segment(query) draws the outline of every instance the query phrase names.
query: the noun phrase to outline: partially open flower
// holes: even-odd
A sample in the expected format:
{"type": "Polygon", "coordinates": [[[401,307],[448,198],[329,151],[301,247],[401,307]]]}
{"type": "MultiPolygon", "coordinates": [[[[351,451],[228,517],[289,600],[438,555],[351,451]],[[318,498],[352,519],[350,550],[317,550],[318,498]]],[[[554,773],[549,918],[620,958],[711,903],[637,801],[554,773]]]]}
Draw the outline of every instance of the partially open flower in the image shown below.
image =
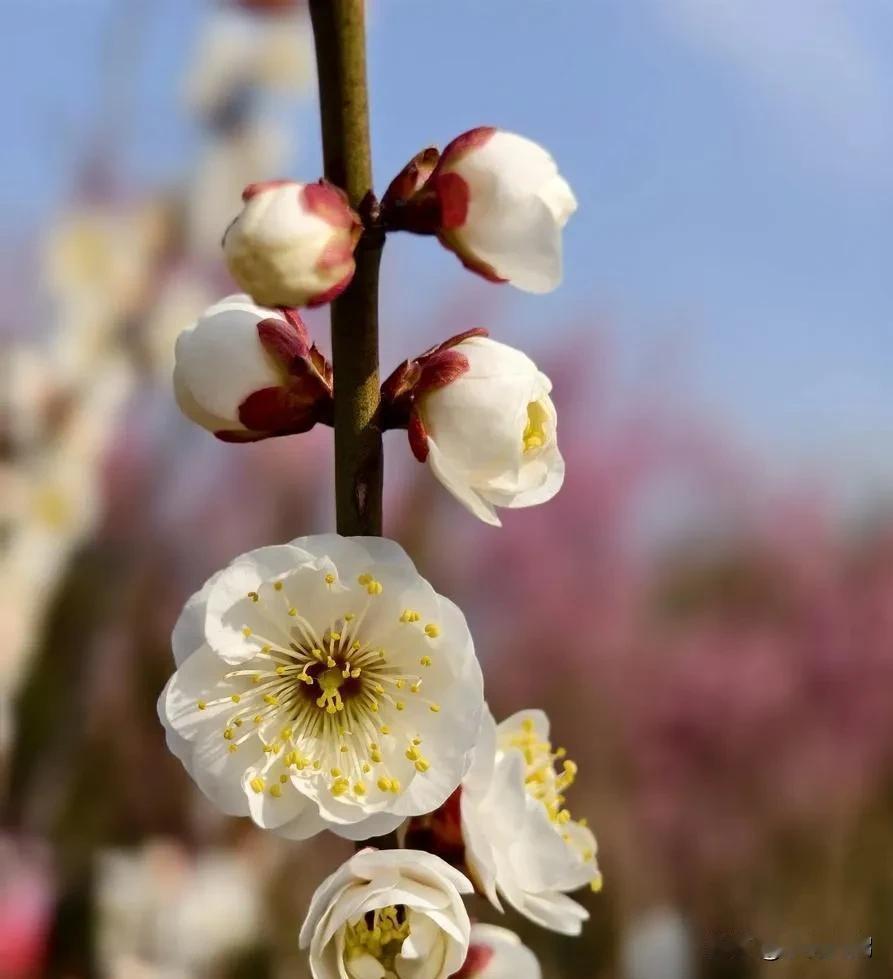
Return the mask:
{"type": "Polygon", "coordinates": [[[472,925],[469,950],[465,963],[455,979],[541,979],[542,973],[535,955],[523,944],[515,933],[498,926],[477,923],[472,925]]]}
{"type": "Polygon", "coordinates": [[[281,180],[248,185],[243,194],[244,208],[227,229],[223,239],[224,253],[230,272],[241,287],[260,305],[291,307],[316,306],[331,301],[347,287],[356,269],[353,254],[362,230],[361,222],[341,190],[325,182],[310,184],[281,180]]]}
{"type": "Polygon", "coordinates": [[[332,405],[332,370],[310,339],[296,310],[266,308],[254,305],[247,295],[233,295],[208,308],[192,327],[182,332],[177,340],[173,378],[177,403],[186,416],[224,441],[245,442],[308,431],[316,422],[331,423],[332,405]]]}
{"type": "Polygon", "coordinates": [[[491,127],[480,127],[458,136],[446,147],[424,185],[417,189],[405,174],[425,155],[420,153],[397,178],[385,198],[387,222],[396,228],[423,233],[434,233],[446,247],[454,252],[466,267],[493,281],[508,281],[520,289],[536,293],[551,292],[562,278],[562,230],[578,203],[550,154],[536,143],[521,136],[491,127]],[[412,196],[402,197],[401,190],[416,191],[412,196]]]}
{"type": "Polygon", "coordinates": [[[498,526],[497,507],[520,508],[548,501],[558,492],[564,480],[564,462],[557,445],[557,415],[550,396],[551,382],[524,353],[480,335],[486,331],[472,330],[432,349],[415,360],[404,362],[384,384],[382,391],[390,426],[407,426],[412,450],[418,461],[428,462],[435,476],[464,506],[483,521],[498,526]]]}
{"type": "Polygon", "coordinates": [[[574,820],[564,804],[564,794],[573,782],[577,767],[566,759],[563,749],[554,752],[550,741],[548,720],[541,710],[521,711],[496,726],[488,711],[485,715],[474,763],[461,788],[461,822],[467,868],[480,890],[501,910],[500,894],[522,914],[542,926],[564,934],[577,935],[589,913],[565,894],[589,883],[595,891],[601,889],[601,878],[596,861],[597,842],[583,820],[574,820]]]}
{"type": "Polygon", "coordinates": [[[248,552],[216,574],[187,603],[171,637],[177,669],[158,700],[170,747],[205,794],[228,814],[250,815],[257,825],[291,838],[304,839],[326,828],[349,839],[363,839],[392,831],[408,816],[429,812],[441,805],[457,787],[469,767],[483,708],[482,676],[464,617],[457,607],[430,588],[400,546],[386,539],[321,535],[248,552]]]}
{"type": "Polygon", "coordinates": [[[313,979],[444,979],[457,973],[466,957],[471,926],[460,894],[472,892],[470,881],[438,857],[419,851],[365,849],[348,860],[317,889],[300,934],[300,946],[310,950],[310,963],[313,979]]]}

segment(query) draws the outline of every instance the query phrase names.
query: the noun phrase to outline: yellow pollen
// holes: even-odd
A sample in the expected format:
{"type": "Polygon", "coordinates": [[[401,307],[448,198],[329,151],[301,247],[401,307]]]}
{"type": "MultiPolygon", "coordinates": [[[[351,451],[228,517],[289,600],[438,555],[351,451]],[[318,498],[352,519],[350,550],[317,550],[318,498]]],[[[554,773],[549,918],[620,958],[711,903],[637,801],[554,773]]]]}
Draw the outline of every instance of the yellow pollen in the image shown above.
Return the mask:
{"type": "Polygon", "coordinates": [[[385,777],[380,777],[377,781],[377,786],[382,792],[386,792],[390,790],[390,780],[385,777]]]}
{"type": "Polygon", "coordinates": [[[246,638],[251,636],[252,635],[252,631],[250,627],[246,626],[241,630],[243,634],[246,638]]]}
{"type": "Polygon", "coordinates": [[[429,762],[424,759],[420,759],[415,762],[415,767],[418,772],[423,773],[427,772],[429,770],[430,766],[429,762]]]}
{"type": "Polygon", "coordinates": [[[280,798],[282,794],[282,790],[281,785],[277,783],[270,788],[269,793],[272,797],[276,798],[280,798]]]}
{"type": "Polygon", "coordinates": [[[253,723],[257,725],[261,724],[263,719],[262,716],[258,714],[259,715],[255,715],[253,719],[253,723]]]}
{"type": "Polygon", "coordinates": [[[283,583],[280,581],[276,581],[274,584],[274,588],[277,592],[282,591],[283,587],[283,583]]]}
{"type": "Polygon", "coordinates": [[[421,657],[420,661],[420,665],[424,667],[429,667],[432,665],[432,661],[430,657],[426,655],[426,656],[421,657]]]}
{"type": "Polygon", "coordinates": [[[354,794],[358,796],[362,796],[366,794],[366,786],[361,782],[359,782],[354,785],[354,794]]]}
{"type": "Polygon", "coordinates": [[[279,702],[278,698],[274,695],[270,694],[265,694],[263,698],[266,703],[272,706],[278,706],[279,702]]]}
{"type": "Polygon", "coordinates": [[[381,763],[382,759],[382,755],[378,749],[371,751],[370,756],[373,763],[381,763]]]}
{"type": "Polygon", "coordinates": [[[405,681],[401,679],[396,681],[395,685],[397,689],[402,690],[405,686],[405,681]]]}
{"type": "Polygon", "coordinates": [[[197,703],[197,708],[203,711],[207,709],[207,702],[203,700],[199,700],[197,703]]]}
{"type": "Polygon", "coordinates": [[[440,634],[440,630],[438,626],[434,623],[430,623],[425,626],[424,630],[427,636],[431,638],[437,638],[440,634]]]}
{"type": "Polygon", "coordinates": [[[402,711],[405,710],[405,703],[401,701],[396,701],[394,706],[398,711],[402,711]]]}
{"type": "Polygon", "coordinates": [[[229,740],[233,740],[235,733],[232,728],[226,728],[223,733],[224,739],[229,740]]]}
{"type": "Polygon", "coordinates": [[[265,785],[265,781],[263,777],[257,776],[250,780],[250,786],[255,793],[259,794],[263,792],[265,785]]]}
{"type": "Polygon", "coordinates": [[[291,617],[296,617],[297,615],[297,609],[294,607],[290,607],[287,614],[291,617]]]}
{"type": "Polygon", "coordinates": [[[236,693],[231,695],[231,700],[232,702],[237,704],[240,702],[241,698],[242,697],[238,694],[236,693]]]}
{"type": "Polygon", "coordinates": [[[548,415],[541,402],[537,401],[528,403],[527,410],[527,422],[522,435],[523,451],[526,453],[542,447],[546,441],[546,433],[545,426],[548,420],[548,415]]]}
{"type": "Polygon", "coordinates": [[[390,727],[387,725],[383,725],[380,729],[381,733],[385,735],[390,735],[391,731],[390,727]]]}
{"type": "Polygon", "coordinates": [[[433,713],[440,713],[441,708],[438,704],[434,703],[429,705],[429,710],[433,713]]]}
{"type": "Polygon", "coordinates": [[[590,888],[593,893],[600,893],[603,887],[603,876],[599,873],[594,877],[590,883],[590,888]]]}
{"type": "Polygon", "coordinates": [[[343,795],[349,788],[350,784],[348,779],[344,778],[338,778],[331,784],[331,791],[332,795],[337,797],[343,795]]]}
{"type": "Polygon", "coordinates": [[[288,775],[284,773],[280,775],[279,780],[281,784],[285,784],[287,783],[289,779],[288,775]]]}
{"type": "Polygon", "coordinates": [[[383,588],[382,583],[376,580],[370,580],[366,586],[367,594],[375,596],[382,594],[383,588]]]}
{"type": "Polygon", "coordinates": [[[349,613],[345,613],[344,618],[345,622],[349,622],[353,620],[355,618],[355,614],[351,612],[347,612],[349,613]]]}
{"type": "Polygon", "coordinates": [[[284,675],[286,671],[286,667],[280,664],[276,668],[275,672],[280,676],[284,675]]]}
{"type": "Polygon", "coordinates": [[[253,602],[257,603],[259,600],[259,596],[257,592],[252,591],[247,593],[247,597],[253,602]]]}
{"type": "Polygon", "coordinates": [[[324,577],[325,582],[328,586],[335,582],[335,575],[331,573],[326,573],[324,577]]]}

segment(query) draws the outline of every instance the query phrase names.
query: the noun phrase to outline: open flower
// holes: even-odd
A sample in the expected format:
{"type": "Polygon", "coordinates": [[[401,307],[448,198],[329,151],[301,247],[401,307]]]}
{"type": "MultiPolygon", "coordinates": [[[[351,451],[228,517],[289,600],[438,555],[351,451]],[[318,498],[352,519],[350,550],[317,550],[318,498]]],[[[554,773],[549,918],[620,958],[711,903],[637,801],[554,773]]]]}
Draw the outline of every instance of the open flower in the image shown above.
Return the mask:
{"type": "Polygon", "coordinates": [[[240,442],[256,441],[273,436],[306,432],[318,421],[330,422],[332,409],[332,369],[310,340],[303,322],[295,310],[265,308],[253,304],[247,295],[232,295],[209,307],[193,326],[177,337],[173,378],[176,399],[184,415],[225,441],[240,442]]]}
{"type": "Polygon", "coordinates": [[[419,851],[365,849],[348,860],[317,889],[300,933],[300,946],[310,949],[310,965],[314,979],[445,979],[458,971],[466,957],[471,926],[460,895],[474,890],[469,880],[438,857],[419,851]]]}
{"type": "Polygon", "coordinates": [[[172,635],[176,670],[159,699],[159,715],[167,731],[169,746],[207,796],[228,814],[249,815],[260,826],[294,839],[304,839],[326,828],[352,840],[391,832],[408,816],[433,811],[450,796],[468,769],[483,707],[482,678],[465,618],[457,607],[430,588],[400,546],[386,539],[323,535],[250,551],[213,576],[187,603],[172,635]]]}
{"type": "Polygon", "coordinates": [[[243,194],[244,208],[227,229],[223,239],[224,254],[231,274],[243,289],[261,305],[291,307],[314,306],[329,302],[347,288],[355,269],[353,253],[362,230],[360,219],[350,207],[343,191],[325,182],[306,184],[280,180],[248,185],[243,194]]]}
{"type": "Polygon", "coordinates": [[[541,979],[542,973],[535,955],[520,940],[516,934],[502,927],[478,923],[472,925],[469,950],[465,963],[455,979],[541,979]]]}
{"type": "Polygon", "coordinates": [[[413,159],[394,181],[384,199],[386,221],[395,228],[437,235],[443,245],[454,252],[466,267],[493,281],[507,281],[526,292],[543,293],[556,289],[562,278],[562,230],[578,203],[550,154],[536,143],[521,136],[491,127],[479,127],[457,137],[446,147],[433,167],[436,150],[428,149],[413,159]]]}
{"type": "Polygon", "coordinates": [[[577,935],[589,913],[565,894],[589,883],[595,891],[601,889],[601,877],[596,862],[597,842],[583,820],[574,820],[564,805],[564,794],[574,780],[577,766],[564,758],[564,750],[553,751],[549,736],[549,722],[543,711],[527,710],[511,716],[497,727],[489,713],[485,714],[473,765],[461,788],[461,825],[465,848],[465,862],[478,887],[496,907],[501,909],[500,894],[523,915],[542,926],[564,934],[577,935]],[[555,770],[558,759],[562,761],[561,771],[555,770]]]}
{"type": "Polygon", "coordinates": [[[563,483],[565,468],[557,443],[557,416],[550,394],[552,383],[523,352],[489,339],[482,330],[473,330],[452,339],[401,365],[383,386],[383,398],[393,426],[406,425],[412,450],[418,461],[426,461],[439,481],[472,513],[490,525],[501,525],[495,507],[520,508],[551,500],[563,483]]]}

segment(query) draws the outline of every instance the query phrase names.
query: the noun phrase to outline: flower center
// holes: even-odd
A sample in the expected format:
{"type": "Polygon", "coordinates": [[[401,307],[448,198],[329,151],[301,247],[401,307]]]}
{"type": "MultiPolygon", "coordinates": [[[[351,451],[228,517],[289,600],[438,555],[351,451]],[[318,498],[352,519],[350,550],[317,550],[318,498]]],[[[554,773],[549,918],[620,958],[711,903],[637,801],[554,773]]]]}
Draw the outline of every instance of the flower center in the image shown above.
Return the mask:
{"type": "Polygon", "coordinates": [[[527,410],[527,422],[522,437],[525,454],[531,452],[542,447],[546,441],[546,424],[548,420],[548,415],[540,401],[528,403],[527,410]]]}
{"type": "MultiPolygon", "coordinates": [[[[402,644],[400,653],[387,651],[373,641],[364,622],[371,606],[382,592],[382,584],[366,573],[358,578],[366,599],[356,612],[348,610],[333,620],[321,635],[291,602],[283,580],[268,582],[247,596],[258,614],[242,630],[244,638],[258,647],[253,659],[242,667],[230,670],[223,678],[235,692],[212,701],[197,701],[199,711],[232,702],[234,712],[224,715],[222,733],[231,754],[253,738],[260,737],[267,760],[249,782],[252,791],[280,798],[287,784],[303,777],[323,777],[333,796],[364,800],[371,792],[400,794],[404,779],[429,770],[432,763],[424,756],[419,711],[438,715],[441,707],[424,695],[422,675],[433,663],[429,644],[441,634],[436,623],[422,623],[420,613],[405,609],[399,617],[400,627],[413,631],[413,642],[402,644]]],[[[330,589],[336,584],[335,574],[320,575],[322,588],[330,589]]],[[[345,588],[345,605],[351,598],[345,588]]]]}
{"type": "Polygon", "coordinates": [[[395,973],[395,963],[405,940],[410,934],[410,928],[404,905],[392,905],[373,911],[368,912],[347,927],[345,933],[345,958],[348,971],[352,976],[367,974],[351,969],[351,963],[368,956],[380,964],[388,975],[395,973]]]}

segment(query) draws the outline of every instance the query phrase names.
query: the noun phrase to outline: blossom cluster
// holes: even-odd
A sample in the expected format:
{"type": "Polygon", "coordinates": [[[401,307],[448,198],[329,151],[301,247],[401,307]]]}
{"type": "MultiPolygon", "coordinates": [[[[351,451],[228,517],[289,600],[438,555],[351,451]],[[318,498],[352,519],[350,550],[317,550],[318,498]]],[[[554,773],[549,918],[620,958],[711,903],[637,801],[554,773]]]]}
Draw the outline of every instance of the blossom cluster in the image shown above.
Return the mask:
{"type": "MultiPolygon", "coordinates": [[[[390,851],[366,846],[319,886],[300,934],[316,979],[440,979],[452,975],[532,979],[541,973],[533,955],[505,930],[472,925],[461,896],[477,891],[501,911],[505,901],[533,922],[562,934],[578,935],[588,912],[568,894],[584,886],[601,889],[594,834],[566,806],[578,769],[550,739],[549,721],[540,710],[524,710],[497,724],[486,704],[482,672],[463,611],[424,580],[400,545],[381,537],[324,534],[249,551],[215,574],[187,601],[171,637],[176,668],[157,704],[169,747],[200,789],[219,809],[288,839],[306,840],[325,830],[358,842],[400,832],[404,847],[390,851]]],[[[442,153],[425,149],[397,175],[380,203],[354,210],[344,191],[329,184],[277,180],[248,185],[242,209],[225,231],[222,248],[232,276],[243,290],[213,305],[177,339],[173,390],[186,417],[226,442],[252,442],[334,424],[337,373],[314,344],[298,309],[331,302],[349,287],[355,272],[354,252],[364,234],[403,231],[435,236],[473,272],[533,292],[549,291],[561,280],[561,232],[577,202],[548,152],[525,138],[484,126],[454,139],[442,153]]],[[[411,452],[469,512],[498,527],[498,510],[543,504],[560,490],[564,475],[551,382],[527,355],[473,327],[399,364],[382,385],[377,427],[406,430],[411,452]]]]}

